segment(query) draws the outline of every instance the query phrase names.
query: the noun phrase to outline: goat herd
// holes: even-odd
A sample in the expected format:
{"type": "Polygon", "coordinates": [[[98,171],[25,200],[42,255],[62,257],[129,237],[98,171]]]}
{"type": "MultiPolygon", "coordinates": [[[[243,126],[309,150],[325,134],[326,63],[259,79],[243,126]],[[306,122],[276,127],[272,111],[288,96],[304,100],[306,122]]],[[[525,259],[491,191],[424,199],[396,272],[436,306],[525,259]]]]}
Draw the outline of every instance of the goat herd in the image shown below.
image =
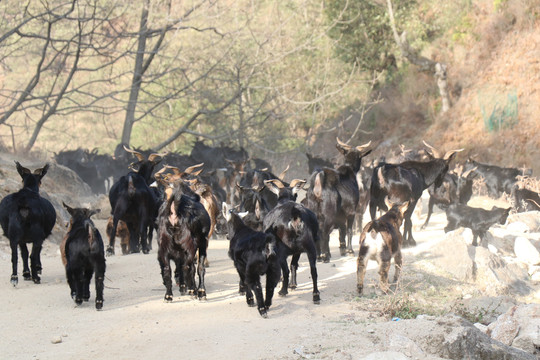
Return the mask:
{"type": "MultiPolygon", "coordinates": [[[[105,268],[105,254],[114,255],[115,237],[120,236],[123,253],[148,253],[152,246],[153,233],[157,233],[158,259],[165,288],[165,302],[173,299],[173,272],[170,262],[174,262],[174,279],[182,294],[188,293],[201,299],[206,299],[205,276],[208,242],[213,233],[228,234],[229,254],[240,277],[239,292],[245,293],[248,306],[257,306],[260,316],[267,317],[275,288],[282,278],[281,297],[297,286],[296,274],[301,253],[307,253],[313,285],[313,303],[320,303],[316,262],[330,262],[329,237],[334,228],[338,230],[340,255],[354,254],[352,240],[355,221],[361,233],[357,267],[357,290],[361,295],[368,259],[374,259],[379,263],[380,287],[385,292],[388,288],[388,275],[392,257],[395,265],[394,282],[398,279],[402,264],[401,246],[414,246],[411,216],[424,190],[428,189],[430,195],[428,216],[423,226],[427,225],[434,204],[446,210],[448,222],[445,232],[461,227],[471,228],[474,235],[473,245],[477,246],[477,237],[485,246],[485,234],[489,227],[498,222],[504,224],[511,208],[494,208],[490,211],[466,206],[473,192],[472,179],[483,178],[490,196],[498,197],[505,192],[513,195],[516,211],[540,210],[539,193],[515,185],[523,171],[478,163],[471,159],[449,172],[450,164],[460,150],[449,151],[444,156],[427,144],[425,150],[409,152],[402,148],[402,157],[390,163],[381,158],[370,167],[362,166],[362,159],[372,152],[371,142],[354,147],[337,140],[336,147],[342,155],[341,166],[308,155],[309,181],[296,179],[288,183],[284,181],[285,171],[276,177],[267,162],[249,158],[244,150],[237,151],[227,147],[214,148],[197,141],[190,156],[149,153],[124,147],[125,151],[116,151],[116,158],[101,157],[95,153],[80,150],[56,154],[57,162],[72,168],[98,192],[108,192],[112,214],[107,229],[107,248],[90,217],[100,211],[63,205],[72,218],[60,248],[72,299],[78,304],[90,299],[90,281],[95,271],[96,309],[102,309],[105,268]],[[128,169],[128,156],[134,155],[138,160],[130,165],[131,171],[118,174],[111,169],[128,169]],[[372,220],[362,228],[362,217],[368,206],[372,220]],[[307,186],[306,197],[300,202],[296,202],[297,194],[307,186]],[[266,275],[265,298],[260,279],[261,275],[266,275]],[[291,255],[290,272],[286,261],[291,255]],[[377,219],[377,210],[385,213],[377,219]]],[[[24,279],[40,283],[41,266],[40,253],[43,241],[50,235],[56,220],[56,212],[51,203],[39,195],[39,187],[49,165],[32,172],[16,161],[16,168],[23,181],[22,189],[3,198],[0,204],[0,224],[10,243],[12,254],[11,284],[17,285],[18,246],[22,257],[24,279]],[[28,242],[33,244],[28,267],[28,242]]]]}

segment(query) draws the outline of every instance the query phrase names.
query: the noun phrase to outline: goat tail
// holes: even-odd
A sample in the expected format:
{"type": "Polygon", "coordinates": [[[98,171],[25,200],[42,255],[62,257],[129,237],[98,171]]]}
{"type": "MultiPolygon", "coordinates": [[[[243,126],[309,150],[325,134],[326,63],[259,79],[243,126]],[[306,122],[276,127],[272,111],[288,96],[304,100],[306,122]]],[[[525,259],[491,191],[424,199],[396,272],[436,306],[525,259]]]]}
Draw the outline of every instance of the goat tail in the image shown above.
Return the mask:
{"type": "Polygon", "coordinates": [[[377,171],[377,177],[381,188],[385,186],[385,178],[383,174],[383,166],[380,166],[377,171]]]}
{"type": "Polygon", "coordinates": [[[97,230],[92,222],[88,221],[87,221],[85,225],[86,225],[86,230],[88,234],[88,241],[90,248],[94,248],[93,247],[96,242],[96,234],[97,230]]]}
{"type": "Polygon", "coordinates": [[[314,181],[313,192],[314,196],[319,200],[322,198],[322,194],[323,184],[324,179],[320,178],[324,176],[324,173],[321,171],[319,171],[315,177],[314,181]]]}
{"type": "Polygon", "coordinates": [[[129,176],[128,183],[128,196],[133,197],[136,191],[136,188],[133,182],[133,180],[132,176],[129,176]]]}

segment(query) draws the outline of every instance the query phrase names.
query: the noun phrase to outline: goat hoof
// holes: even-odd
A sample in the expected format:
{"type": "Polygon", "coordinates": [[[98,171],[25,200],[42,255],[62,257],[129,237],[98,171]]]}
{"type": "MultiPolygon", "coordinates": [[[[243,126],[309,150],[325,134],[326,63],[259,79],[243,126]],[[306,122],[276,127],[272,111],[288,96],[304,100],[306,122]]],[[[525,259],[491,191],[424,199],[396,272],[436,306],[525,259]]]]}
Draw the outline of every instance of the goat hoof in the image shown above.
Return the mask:
{"type": "Polygon", "coordinates": [[[147,249],[143,249],[142,253],[143,251],[143,254],[149,254],[149,250],[147,249]]]}
{"type": "Polygon", "coordinates": [[[18,282],[18,276],[16,275],[12,275],[10,281],[10,282],[14,287],[17,286],[18,282]]]}
{"type": "Polygon", "coordinates": [[[255,306],[254,299],[252,298],[247,298],[246,301],[249,307],[251,307],[255,306]]]}
{"type": "Polygon", "coordinates": [[[79,307],[83,302],[84,301],[80,298],[76,298],[75,301],[75,302],[79,307]]]}
{"type": "Polygon", "coordinates": [[[358,285],[357,287],[357,291],[359,295],[362,295],[363,293],[363,287],[362,285],[358,285]]]}
{"type": "Polygon", "coordinates": [[[90,301],[89,300],[89,297],[83,297],[83,301],[86,302],[90,301]]]}
{"type": "Polygon", "coordinates": [[[266,307],[261,307],[259,308],[258,309],[259,313],[263,318],[267,318],[268,317],[267,312],[267,311],[266,307]]]}
{"type": "Polygon", "coordinates": [[[181,285],[179,286],[180,294],[182,295],[186,295],[187,291],[186,285],[181,285]]]}
{"type": "Polygon", "coordinates": [[[114,247],[113,247],[109,245],[106,250],[106,254],[107,256],[111,256],[115,255],[114,247]]]}
{"type": "Polygon", "coordinates": [[[96,310],[101,310],[103,306],[103,300],[96,300],[95,304],[96,310]]]}
{"type": "Polygon", "coordinates": [[[316,292],[318,293],[313,293],[313,303],[318,305],[319,303],[320,305],[320,293],[316,292]]]}
{"type": "Polygon", "coordinates": [[[355,255],[354,250],[349,249],[348,251],[347,249],[347,255],[350,256],[354,257],[355,255]]]}
{"type": "Polygon", "coordinates": [[[164,298],[165,302],[172,302],[173,300],[173,296],[170,294],[166,294],[164,298]]]}
{"type": "Polygon", "coordinates": [[[35,285],[36,284],[40,284],[41,282],[41,280],[39,276],[36,276],[36,277],[32,279],[35,285]]]}
{"type": "Polygon", "coordinates": [[[344,256],[348,253],[347,252],[345,248],[341,248],[340,246],[340,256],[344,256]]]}
{"type": "Polygon", "coordinates": [[[31,275],[29,271],[24,271],[23,274],[22,274],[25,281],[29,281],[33,279],[32,278],[31,275]]]}
{"type": "Polygon", "coordinates": [[[289,293],[285,290],[282,290],[278,292],[279,295],[283,297],[284,297],[289,293]]]}
{"type": "Polygon", "coordinates": [[[197,294],[200,301],[201,300],[206,300],[206,291],[203,289],[199,289],[197,294]]]}
{"type": "Polygon", "coordinates": [[[294,290],[298,287],[297,286],[296,284],[290,284],[289,287],[289,289],[294,290]]]}

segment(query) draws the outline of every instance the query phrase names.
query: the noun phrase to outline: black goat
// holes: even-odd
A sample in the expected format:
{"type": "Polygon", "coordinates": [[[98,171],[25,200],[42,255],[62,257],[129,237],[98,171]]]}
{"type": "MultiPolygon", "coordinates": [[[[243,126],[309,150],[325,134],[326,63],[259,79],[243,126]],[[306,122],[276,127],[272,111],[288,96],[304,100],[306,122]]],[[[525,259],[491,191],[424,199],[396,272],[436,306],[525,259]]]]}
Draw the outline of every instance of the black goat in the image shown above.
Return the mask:
{"type": "Polygon", "coordinates": [[[5,236],[9,239],[11,250],[12,271],[11,282],[15,287],[18,283],[17,269],[18,257],[17,246],[19,246],[23,262],[23,276],[25,280],[32,280],[39,285],[42,268],[40,256],[43,242],[51,233],[56,221],[56,211],[50,202],[39,195],[39,188],[43,177],[47,172],[50,165],[46,164],[43,168],[36,169],[33,174],[29,169],[22,166],[19,162],[15,161],[17,170],[22,179],[23,188],[17,192],[4,197],[0,203],[0,222],[5,236]],[[29,269],[28,262],[29,253],[27,243],[33,243],[30,256],[31,264],[29,269]]]}
{"type": "Polygon", "coordinates": [[[415,246],[416,243],[412,235],[412,225],[411,216],[423,191],[433,184],[436,188],[440,186],[448,170],[451,161],[459,150],[453,150],[446,153],[444,157],[440,158],[438,154],[434,152],[432,160],[425,162],[409,161],[398,164],[391,164],[381,163],[374,168],[371,182],[369,207],[371,219],[374,220],[377,208],[388,211],[385,201],[387,196],[393,204],[408,202],[410,203],[404,216],[404,223],[403,240],[404,246],[415,246]]]}
{"type": "Polygon", "coordinates": [[[317,284],[317,271],[316,267],[318,235],[319,227],[316,215],[306,207],[295,202],[296,194],[306,181],[300,180],[293,180],[288,188],[278,180],[264,182],[271,189],[278,194],[278,205],[271,210],[265,217],[263,221],[264,231],[273,235],[277,240],[277,254],[279,263],[283,272],[283,282],[279,295],[284,296],[288,294],[288,288],[294,289],[297,285],[296,274],[301,253],[306,252],[308,257],[313,285],[313,303],[320,304],[320,295],[317,284]],[[292,255],[290,273],[286,263],[288,255],[292,255]],[[291,274],[291,279],[289,284],[289,274],[291,274]]]}
{"type": "Polygon", "coordinates": [[[223,203],[222,208],[223,215],[227,221],[229,245],[228,255],[233,261],[240,278],[239,291],[242,294],[246,293],[246,301],[249,306],[255,306],[253,295],[255,293],[258,310],[261,316],[267,318],[267,312],[271,305],[274,290],[280,279],[281,270],[276,255],[276,241],[273,235],[256,231],[247,226],[242,220],[240,215],[231,211],[226,203],[223,203]],[[260,275],[266,275],[266,298],[263,297],[262,287],[260,280],[260,275]]]}
{"type": "Polygon", "coordinates": [[[395,269],[393,282],[397,282],[402,268],[402,256],[401,252],[402,244],[402,236],[400,232],[400,228],[403,221],[403,215],[409,203],[406,202],[401,205],[386,205],[391,209],[379,218],[370,222],[364,227],[359,240],[360,246],[359,255],[357,261],[357,291],[362,295],[364,281],[367,265],[369,259],[374,259],[379,263],[380,287],[386,293],[388,290],[388,276],[392,258],[394,258],[394,265],[395,269]]]}
{"type": "Polygon", "coordinates": [[[267,189],[266,186],[259,189],[254,189],[236,184],[240,200],[239,207],[239,212],[244,212],[245,211],[249,213],[243,218],[244,223],[253,229],[258,231],[262,231],[263,225],[263,219],[270,210],[270,207],[261,193],[263,189],[267,189]]]}
{"type": "Polygon", "coordinates": [[[540,194],[534,191],[524,188],[519,189],[516,185],[512,190],[513,196],[514,206],[517,212],[534,211],[540,211],[540,194]]]}
{"type": "Polygon", "coordinates": [[[191,190],[187,184],[180,180],[172,193],[163,203],[160,209],[158,219],[158,260],[160,265],[163,282],[166,287],[165,301],[172,302],[172,273],[169,261],[174,260],[176,267],[176,273],[177,281],[180,287],[181,294],[185,294],[187,289],[190,294],[197,295],[199,299],[206,299],[206,291],[204,282],[205,272],[204,264],[207,254],[208,235],[210,230],[210,218],[204,207],[200,202],[200,197],[191,190]],[[195,283],[195,263],[198,254],[197,272],[199,281],[196,288],[195,283]]]}
{"type": "Polygon", "coordinates": [[[530,175],[532,171],[525,172],[525,171],[515,168],[505,168],[493,165],[489,165],[478,162],[469,157],[464,166],[464,171],[474,168],[476,168],[475,173],[479,174],[484,179],[487,189],[488,195],[492,198],[499,198],[504,193],[511,194],[512,189],[518,180],[518,176],[523,175],[530,175]]]}
{"type": "Polygon", "coordinates": [[[445,176],[441,185],[436,188],[434,184],[429,187],[428,190],[430,196],[428,206],[428,213],[425,222],[421,228],[425,230],[433,212],[433,206],[436,205],[443,210],[446,210],[450,204],[455,203],[466,205],[472,196],[473,190],[473,180],[474,174],[472,173],[475,169],[474,168],[462,173],[463,167],[461,166],[456,168],[455,173],[456,174],[448,172],[445,176]]]}
{"type": "Polygon", "coordinates": [[[487,210],[479,208],[470,207],[466,205],[456,204],[452,204],[447,208],[446,213],[448,224],[444,229],[445,233],[456,229],[459,227],[471,228],[473,235],[472,245],[477,247],[477,238],[480,237],[481,241],[484,242],[486,233],[489,228],[496,223],[505,224],[511,208],[500,208],[493,206],[491,210],[487,210]]]}
{"type": "Polygon", "coordinates": [[[113,225],[109,239],[109,243],[107,250],[107,255],[114,255],[115,236],[119,220],[124,221],[128,228],[130,236],[130,253],[138,253],[141,247],[144,254],[149,253],[151,238],[151,234],[157,214],[158,204],[158,199],[155,191],[148,186],[153,182],[152,173],[155,165],[161,161],[162,154],[150,154],[147,160],[141,153],[126,148],[126,151],[134,153],[139,159],[139,168],[137,172],[133,171],[122,177],[113,185],[109,193],[109,199],[111,207],[111,212],[113,216],[113,225]],[[148,237],[150,240],[147,244],[148,237]]]}
{"type": "Polygon", "coordinates": [[[345,157],[345,164],[340,166],[336,169],[326,168],[315,170],[309,180],[309,188],[307,192],[307,207],[316,214],[320,226],[321,240],[319,255],[324,262],[329,262],[331,257],[329,246],[330,234],[334,228],[339,229],[340,252],[343,257],[346,253],[354,254],[352,247],[352,232],[360,197],[358,178],[362,158],[370,153],[371,149],[366,149],[371,142],[354,148],[344,144],[338,140],[337,147],[345,157]]]}
{"type": "Polygon", "coordinates": [[[70,287],[70,294],[77,305],[82,304],[83,300],[88,301],[90,297],[90,284],[92,277],[95,271],[95,285],[96,293],[95,306],[97,310],[101,310],[103,306],[103,295],[106,264],[103,240],[99,232],[90,217],[101,210],[92,210],[85,208],[72,208],[64,203],[63,205],[71,216],[70,222],[67,233],[61,246],[62,259],[65,267],[67,280],[70,287]]]}

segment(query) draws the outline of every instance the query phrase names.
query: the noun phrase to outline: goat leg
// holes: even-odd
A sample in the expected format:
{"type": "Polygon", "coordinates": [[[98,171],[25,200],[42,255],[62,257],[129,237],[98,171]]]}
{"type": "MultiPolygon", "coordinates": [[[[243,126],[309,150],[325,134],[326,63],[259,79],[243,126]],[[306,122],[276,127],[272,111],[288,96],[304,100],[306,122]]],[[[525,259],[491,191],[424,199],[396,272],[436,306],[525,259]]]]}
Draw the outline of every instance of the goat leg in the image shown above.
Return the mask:
{"type": "Polygon", "coordinates": [[[93,273],[93,269],[86,268],[84,273],[84,277],[83,296],[83,301],[88,302],[90,298],[90,286],[91,280],[93,273]]]}
{"type": "Polygon", "coordinates": [[[388,283],[388,275],[390,267],[390,263],[391,264],[389,260],[382,260],[380,264],[379,274],[380,276],[380,287],[381,289],[385,294],[388,293],[389,288],[388,283]]]}
{"type": "Polygon", "coordinates": [[[278,294],[281,296],[285,296],[288,294],[289,274],[289,270],[287,264],[287,257],[285,256],[282,260],[281,258],[280,264],[283,274],[283,278],[282,285],[281,289],[278,294]]]}
{"type": "Polygon", "coordinates": [[[96,295],[95,306],[97,310],[101,310],[103,306],[103,301],[104,301],[103,297],[104,283],[105,270],[106,266],[104,261],[101,261],[96,264],[95,275],[95,283],[96,295]]]}
{"type": "Polygon", "coordinates": [[[290,266],[290,280],[288,288],[292,289],[296,289],[297,287],[297,279],[298,259],[299,261],[300,254],[293,254],[290,266]]]}
{"type": "Polygon", "coordinates": [[[357,290],[360,296],[361,295],[363,294],[363,288],[364,280],[366,272],[368,259],[367,255],[369,248],[365,246],[362,245],[359,251],[359,255],[357,259],[357,290]]]}
{"type": "Polygon", "coordinates": [[[163,278],[163,282],[166,287],[165,301],[168,302],[172,302],[173,299],[172,286],[171,268],[169,262],[167,262],[163,267],[162,274],[163,278]]]}
{"type": "Polygon", "coordinates": [[[32,279],[35,284],[40,284],[41,279],[38,274],[41,270],[41,266],[40,255],[42,247],[42,241],[35,241],[32,247],[32,252],[30,256],[31,260],[31,271],[32,279]]]}
{"type": "Polygon", "coordinates": [[[269,266],[266,272],[266,295],[265,306],[268,310],[272,304],[272,299],[274,294],[274,290],[278,283],[280,278],[280,268],[278,262],[272,261],[269,266]]]}
{"type": "Polygon", "coordinates": [[[23,267],[23,273],[22,273],[24,281],[28,281],[32,280],[32,278],[30,270],[28,263],[29,256],[29,252],[26,244],[22,242],[19,246],[19,247],[21,251],[21,256],[23,267]]]}
{"type": "Polygon", "coordinates": [[[255,294],[257,300],[257,304],[259,313],[263,318],[267,318],[267,309],[264,303],[264,301],[260,279],[256,279],[255,283],[250,283],[248,287],[252,289],[255,294]]]}
{"type": "Polygon", "coordinates": [[[475,231],[473,231],[473,238],[472,245],[474,246],[478,246],[477,240],[479,233],[475,231]]]}
{"type": "Polygon", "coordinates": [[[400,274],[402,267],[402,256],[401,251],[397,251],[394,256],[394,267],[395,269],[393,281],[395,284],[399,280],[400,274]]]}
{"type": "Polygon", "coordinates": [[[315,304],[320,304],[320,292],[319,292],[317,283],[318,279],[318,275],[316,267],[316,254],[313,248],[311,248],[307,250],[308,259],[310,264],[310,269],[313,285],[313,293],[312,291],[314,305],[315,304]]]}
{"type": "Polygon", "coordinates": [[[17,242],[12,240],[10,241],[11,253],[12,269],[12,273],[10,281],[13,286],[16,286],[18,283],[17,269],[18,263],[18,255],[17,242]]]}
{"type": "Polygon", "coordinates": [[[206,300],[206,292],[204,280],[205,274],[205,266],[204,264],[206,259],[206,255],[204,252],[202,255],[199,249],[199,257],[197,269],[198,279],[199,277],[198,292],[198,296],[199,300],[206,300]]]}

